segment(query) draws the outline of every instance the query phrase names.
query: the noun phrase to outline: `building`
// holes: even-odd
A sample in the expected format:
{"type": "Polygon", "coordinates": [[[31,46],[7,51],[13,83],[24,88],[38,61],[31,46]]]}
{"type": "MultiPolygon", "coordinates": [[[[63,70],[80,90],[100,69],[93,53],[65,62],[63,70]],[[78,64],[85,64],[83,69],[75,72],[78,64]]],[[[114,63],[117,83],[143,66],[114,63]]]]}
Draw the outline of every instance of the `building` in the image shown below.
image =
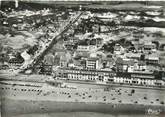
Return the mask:
{"type": "Polygon", "coordinates": [[[125,84],[129,85],[144,86],[163,86],[165,85],[165,81],[164,81],[161,79],[156,79],[156,77],[153,72],[146,72],[141,71],[135,72],[117,72],[101,70],[87,69],[68,68],[67,68],[59,68],[54,75],[56,79],[73,80],[75,80],[91,82],[102,83],[100,82],[107,83],[125,84]]]}
{"type": "Polygon", "coordinates": [[[151,64],[155,65],[159,64],[159,57],[155,55],[147,55],[149,56],[145,56],[145,60],[147,64],[151,64]]]}
{"type": "Polygon", "coordinates": [[[142,34],[144,32],[141,30],[137,30],[139,31],[133,31],[133,38],[134,36],[135,40],[137,39],[141,39],[145,36],[142,34]]]}
{"type": "Polygon", "coordinates": [[[68,66],[68,62],[67,58],[66,58],[62,56],[60,58],[60,67],[67,67],[68,66]]]}
{"type": "Polygon", "coordinates": [[[129,72],[131,73],[118,72],[115,78],[114,77],[114,82],[118,83],[136,85],[146,85],[150,86],[151,85],[156,85],[154,84],[158,81],[154,78],[156,77],[152,74],[154,73],[148,72],[129,72]]]}
{"type": "Polygon", "coordinates": [[[4,70],[9,68],[10,67],[6,64],[3,64],[5,63],[0,61],[0,70],[4,70]]]}
{"type": "Polygon", "coordinates": [[[114,60],[111,58],[104,58],[106,59],[102,59],[102,66],[103,70],[105,68],[111,68],[114,64],[114,60]]]}
{"type": "Polygon", "coordinates": [[[88,52],[94,49],[97,49],[97,46],[95,45],[78,45],[77,50],[77,51],[82,52],[88,52]]]}
{"type": "Polygon", "coordinates": [[[146,42],[145,44],[144,42],[143,49],[146,53],[147,52],[156,51],[156,45],[155,44],[150,42],[146,42]]]}
{"type": "Polygon", "coordinates": [[[143,61],[139,61],[135,63],[135,65],[134,70],[137,71],[145,71],[147,68],[146,63],[143,61]]]}
{"type": "Polygon", "coordinates": [[[44,60],[45,64],[52,65],[54,65],[54,59],[55,61],[54,56],[54,55],[50,53],[51,54],[47,54],[44,58],[44,60]]]}
{"type": "Polygon", "coordinates": [[[65,79],[76,80],[91,81],[101,81],[103,82],[112,81],[114,76],[117,75],[113,72],[100,70],[89,69],[91,70],[87,69],[83,69],[69,68],[59,68],[61,69],[57,70],[56,74],[56,78],[58,79],[62,79],[60,78],[65,79]]]}
{"type": "Polygon", "coordinates": [[[140,60],[141,56],[141,53],[126,53],[125,56],[130,59],[133,59],[140,60]]]}
{"type": "Polygon", "coordinates": [[[134,63],[135,65],[134,60],[130,59],[127,59],[117,58],[116,63],[116,68],[117,72],[130,72],[134,71],[134,63]]]}
{"type": "Polygon", "coordinates": [[[89,52],[81,52],[75,51],[73,56],[74,56],[75,59],[86,58],[87,58],[91,55],[90,54],[89,52]]]}
{"type": "Polygon", "coordinates": [[[60,66],[60,56],[56,55],[54,58],[54,65],[56,66],[60,66]]]}
{"type": "Polygon", "coordinates": [[[58,66],[58,60],[59,62],[59,66],[62,67],[67,67],[68,65],[68,63],[71,59],[71,54],[68,52],[57,52],[55,56],[56,60],[57,61],[55,61],[58,66]]]}
{"type": "Polygon", "coordinates": [[[98,47],[102,45],[103,39],[101,38],[94,38],[90,40],[90,45],[96,45],[98,47]]]}
{"type": "Polygon", "coordinates": [[[91,57],[93,58],[87,58],[86,63],[86,68],[89,69],[99,69],[99,59],[97,58],[91,57]]]}
{"type": "Polygon", "coordinates": [[[115,60],[116,68],[116,72],[123,72],[123,59],[119,57],[120,58],[117,58],[116,62],[115,60]]]}
{"type": "Polygon", "coordinates": [[[43,64],[41,67],[40,72],[39,70],[39,74],[50,75],[52,74],[52,65],[43,64]]]}
{"type": "Polygon", "coordinates": [[[75,37],[71,37],[73,38],[69,37],[69,39],[65,41],[64,40],[64,44],[66,48],[66,49],[71,50],[72,50],[76,47],[75,44],[79,42],[78,41],[79,39],[75,37]]]}
{"type": "Polygon", "coordinates": [[[124,48],[119,44],[115,44],[114,50],[114,54],[119,55],[124,53],[124,48]]]}
{"type": "Polygon", "coordinates": [[[11,58],[8,63],[9,63],[10,66],[21,66],[24,61],[23,59],[13,58],[11,58]]]}
{"type": "Polygon", "coordinates": [[[130,59],[124,59],[123,64],[123,70],[129,72],[133,72],[134,70],[134,63],[135,65],[134,60],[130,59]]]}
{"type": "Polygon", "coordinates": [[[85,45],[78,45],[77,50],[78,51],[89,51],[89,46],[85,45]]]}

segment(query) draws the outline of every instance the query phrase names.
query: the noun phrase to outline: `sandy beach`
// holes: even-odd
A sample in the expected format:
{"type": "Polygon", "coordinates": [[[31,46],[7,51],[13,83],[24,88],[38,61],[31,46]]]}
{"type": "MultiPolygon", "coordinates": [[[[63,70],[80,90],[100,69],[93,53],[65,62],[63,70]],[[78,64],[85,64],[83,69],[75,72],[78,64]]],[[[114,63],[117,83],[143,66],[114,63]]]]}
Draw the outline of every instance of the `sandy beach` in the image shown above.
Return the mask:
{"type": "MultiPolygon", "coordinates": [[[[131,95],[132,88],[116,87],[112,87],[107,91],[103,91],[103,89],[77,88],[79,89],[63,88],[57,88],[45,85],[42,87],[25,86],[15,85],[3,85],[2,83],[0,87],[2,96],[2,117],[10,117],[19,115],[26,114],[30,116],[29,114],[40,114],[35,116],[40,116],[41,113],[45,113],[68,112],[95,112],[111,114],[120,114],[132,115],[136,112],[136,115],[146,114],[153,115],[159,115],[161,116],[165,114],[165,106],[161,102],[165,100],[164,94],[164,90],[140,89],[134,89],[135,93],[131,95]]],[[[43,117],[47,117],[47,113],[46,115],[43,117]]]]}
{"type": "Polygon", "coordinates": [[[91,84],[81,84],[65,83],[67,86],[71,85],[78,88],[58,88],[51,85],[47,83],[41,82],[35,82],[40,79],[35,79],[36,81],[31,80],[32,79],[30,76],[30,80],[21,81],[17,81],[8,79],[8,80],[1,81],[0,88],[2,103],[2,117],[59,117],[63,116],[74,117],[94,117],[90,113],[99,117],[99,115],[104,117],[119,117],[125,115],[125,117],[152,117],[164,117],[165,113],[165,108],[164,104],[165,100],[165,95],[164,97],[165,90],[163,89],[161,90],[149,88],[148,89],[144,88],[127,87],[117,86],[101,86],[97,87],[91,84]],[[131,93],[133,89],[135,93],[131,93]],[[82,114],[76,114],[80,112],[82,114]],[[136,112],[136,116],[135,115],[136,112]]]}

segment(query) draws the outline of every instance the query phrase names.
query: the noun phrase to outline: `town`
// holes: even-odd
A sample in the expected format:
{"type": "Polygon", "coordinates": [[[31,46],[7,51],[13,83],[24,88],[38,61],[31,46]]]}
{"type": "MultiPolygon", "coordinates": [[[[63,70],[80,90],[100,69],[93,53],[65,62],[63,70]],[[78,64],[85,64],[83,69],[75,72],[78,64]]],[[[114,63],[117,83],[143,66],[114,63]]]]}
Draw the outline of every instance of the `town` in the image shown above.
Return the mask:
{"type": "MultiPolygon", "coordinates": [[[[133,110],[138,110],[147,113],[153,109],[158,109],[157,113],[164,113],[164,104],[165,100],[164,96],[165,82],[165,11],[163,6],[150,2],[109,2],[101,3],[97,2],[75,3],[67,2],[66,4],[59,2],[36,3],[31,1],[23,1],[19,0],[3,1],[0,0],[0,70],[0,92],[2,92],[2,99],[9,100],[19,100],[20,102],[25,100],[30,104],[25,104],[31,111],[39,109],[43,111],[56,110],[55,106],[46,106],[44,105],[58,103],[63,105],[63,103],[76,104],[84,104],[84,107],[78,106],[72,106],[73,110],[80,109],[87,109],[89,104],[89,109],[99,111],[106,110],[117,111],[117,108],[122,108],[126,105],[133,110]],[[105,104],[102,109],[99,109],[101,104],[105,104]],[[41,105],[35,106],[42,101],[41,105]],[[132,108],[132,103],[136,108],[132,108]],[[137,106],[144,106],[142,108],[137,106]],[[46,104],[43,104],[44,100],[46,104]]],[[[15,113],[6,106],[7,111],[15,113]]],[[[19,108],[22,112],[21,106],[15,103],[19,108]]],[[[70,110],[70,106],[66,104],[66,108],[70,110]]],[[[59,106],[60,109],[63,110],[64,106],[59,106]]]]}
{"type": "Polygon", "coordinates": [[[37,59],[37,63],[32,66],[36,74],[40,74],[51,75],[58,79],[83,80],[100,81],[104,82],[121,83],[140,85],[165,86],[164,81],[165,77],[164,73],[165,67],[165,58],[164,54],[165,48],[164,34],[160,31],[151,32],[149,28],[145,27],[128,26],[125,22],[133,22],[139,19],[144,19],[141,21],[145,22],[150,19],[152,15],[156,17],[160,15],[164,15],[162,11],[148,12],[138,12],[138,13],[131,11],[126,13],[124,12],[109,12],[83,11],[80,5],[78,11],[71,9],[64,9],[60,11],[59,9],[44,8],[37,11],[27,10],[20,11],[20,9],[15,10],[11,8],[5,9],[6,13],[3,13],[1,32],[1,38],[8,38],[11,40],[6,40],[6,45],[1,45],[1,70],[10,69],[16,70],[25,64],[31,64],[27,62],[33,63],[37,59]],[[84,12],[83,13],[78,20],[73,24],[69,30],[61,34],[59,41],[51,46],[53,38],[63,29],[59,29],[59,27],[64,28],[66,24],[72,20],[78,12],[84,12]],[[9,46],[16,37],[17,44],[9,46]],[[43,51],[52,46],[47,53],[43,51]],[[45,54],[45,56],[40,59],[41,54],[45,54]],[[27,41],[20,42],[22,38],[27,41]],[[7,13],[7,18],[5,17],[7,13]]]}

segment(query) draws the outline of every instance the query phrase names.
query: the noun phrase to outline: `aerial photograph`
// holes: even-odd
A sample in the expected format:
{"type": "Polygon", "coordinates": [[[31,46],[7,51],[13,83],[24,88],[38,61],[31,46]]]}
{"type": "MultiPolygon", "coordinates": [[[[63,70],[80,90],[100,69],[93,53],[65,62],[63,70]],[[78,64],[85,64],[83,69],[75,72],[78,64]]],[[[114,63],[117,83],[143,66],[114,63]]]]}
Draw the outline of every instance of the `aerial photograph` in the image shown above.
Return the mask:
{"type": "Polygon", "coordinates": [[[85,0],[31,0],[0,0],[0,117],[165,117],[165,1],[125,1],[121,0],[117,1],[85,0]]]}

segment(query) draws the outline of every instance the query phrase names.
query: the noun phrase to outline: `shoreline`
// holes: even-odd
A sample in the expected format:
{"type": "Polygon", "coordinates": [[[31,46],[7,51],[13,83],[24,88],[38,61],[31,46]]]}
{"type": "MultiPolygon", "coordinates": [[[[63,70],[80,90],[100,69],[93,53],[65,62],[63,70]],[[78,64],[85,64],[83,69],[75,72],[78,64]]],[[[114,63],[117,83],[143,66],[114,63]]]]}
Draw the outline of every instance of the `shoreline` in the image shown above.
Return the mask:
{"type": "Polygon", "coordinates": [[[24,114],[38,113],[42,113],[61,112],[97,112],[101,113],[118,114],[149,114],[156,115],[163,114],[164,116],[165,112],[165,107],[163,106],[144,105],[136,104],[113,104],[93,103],[87,102],[89,103],[79,102],[66,102],[48,101],[43,101],[25,100],[16,100],[10,99],[4,98],[6,99],[2,99],[2,117],[3,115],[6,116],[24,114]]]}

